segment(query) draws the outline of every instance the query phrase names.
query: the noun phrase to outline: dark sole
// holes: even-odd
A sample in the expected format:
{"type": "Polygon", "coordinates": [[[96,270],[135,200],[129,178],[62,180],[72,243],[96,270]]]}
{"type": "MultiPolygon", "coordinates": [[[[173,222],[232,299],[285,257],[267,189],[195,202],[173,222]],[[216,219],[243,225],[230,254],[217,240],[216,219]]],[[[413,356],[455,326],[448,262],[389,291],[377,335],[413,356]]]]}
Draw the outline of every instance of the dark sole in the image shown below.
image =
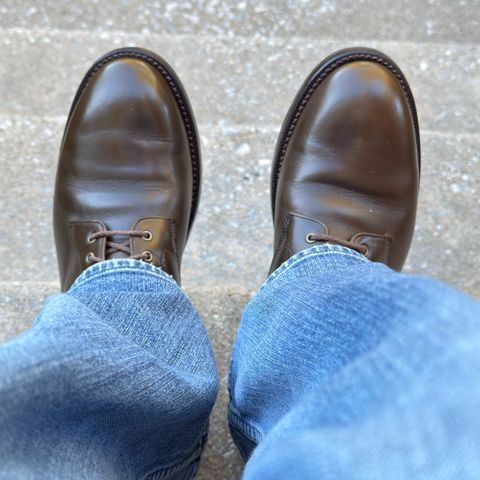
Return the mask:
{"type": "Polygon", "coordinates": [[[356,61],[369,61],[377,63],[388,69],[398,80],[406,97],[414,126],[419,164],[420,169],[420,141],[419,128],[416,108],[412,92],[404,75],[397,65],[386,55],[374,49],[358,47],[341,50],[334,53],[326,58],[314,68],[298,92],[284,120],[276,145],[271,174],[271,205],[273,218],[275,218],[275,202],[278,180],[289,141],[307,102],[316,89],[327,76],[341,66],[356,61]]]}
{"type": "Polygon", "coordinates": [[[120,58],[133,58],[142,60],[153,66],[162,76],[168,84],[180,110],[185,127],[188,140],[192,166],[193,189],[192,194],[192,200],[188,232],[189,233],[195,218],[198,206],[201,188],[201,156],[198,133],[194,116],[188,97],[180,80],[171,66],[162,58],[153,52],[141,48],[131,47],[127,47],[114,50],[107,53],[98,59],[86,73],[78,89],[73,101],[68,117],[64,133],[66,132],[70,119],[81,96],[90,81],[98,70],[107,64],[120,58]]]}

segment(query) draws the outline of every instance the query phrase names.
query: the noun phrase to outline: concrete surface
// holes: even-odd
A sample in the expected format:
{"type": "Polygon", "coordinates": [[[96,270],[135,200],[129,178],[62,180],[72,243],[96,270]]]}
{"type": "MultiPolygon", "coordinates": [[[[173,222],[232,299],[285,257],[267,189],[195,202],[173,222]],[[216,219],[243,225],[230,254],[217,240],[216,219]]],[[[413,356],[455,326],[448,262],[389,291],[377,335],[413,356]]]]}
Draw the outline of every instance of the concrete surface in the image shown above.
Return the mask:
{"type": "MultiPolygon", "coordinates": [[[[269,172],[276,136],[292,98],[307,74],[325,56],[339,48],[356,45],[372,46],[383,50],[399,64],[409,80],[418,105],[422,138],[422,181],[416,236],[405,270],[439,278],[480,298],[480,266],[478,226],[480,222],[480,1],[425,0],[419,1],[370,0],[190,1],[66,1],[0,0],[0,164],[1,170],[0,251],[3,273],[0,283],[0,340],[5,340],[27,328],[48,294],[57,290],[57,274],[51,227],[53,181],[59,144],[68,108],[84,72],[99,55],[118,46],[133,45],[151,48],[170,62],[183,80],[197,116],[202,143],[205,175],[199,215],[184,260],[184,284],[208,326],[225,386],[231,342],[248,296],[264,279],[270,259],[272,238],[269,205],[269,172]]],[[[212,431],[199,478],[208,480],[233,479],[240,477],[241,463],[227,433],[225,416],[227,396],[223,387],[212,421],[212,431]]]]}

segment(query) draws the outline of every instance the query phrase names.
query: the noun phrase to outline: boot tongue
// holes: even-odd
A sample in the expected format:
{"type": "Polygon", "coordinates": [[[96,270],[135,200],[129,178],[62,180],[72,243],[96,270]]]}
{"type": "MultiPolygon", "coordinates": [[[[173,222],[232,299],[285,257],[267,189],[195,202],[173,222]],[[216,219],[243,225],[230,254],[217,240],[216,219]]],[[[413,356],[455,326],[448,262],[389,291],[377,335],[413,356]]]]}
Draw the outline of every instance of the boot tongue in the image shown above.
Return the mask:
{"type": "Polygon", "coordinates": [[[129,255],[125,254],[127,253],[115,251],[117,252],[115,252],[111,254],[106,257],[107,260],[114,259],[128,259],[129,257],[129,255]]]}
{"type": "MultiPolygon", "coordinates": [[[[109,240],[110,241],[118,244],[122,244],[126,243],[126,244],[130,250],[130,237],[125,235],[113,235],[108,238],[109,240]]],[[[128,253],[117,250],[115,250],[115,251],[105,256],[106,260],[115,259],[127,259],[131,256],[128,253]]]]}

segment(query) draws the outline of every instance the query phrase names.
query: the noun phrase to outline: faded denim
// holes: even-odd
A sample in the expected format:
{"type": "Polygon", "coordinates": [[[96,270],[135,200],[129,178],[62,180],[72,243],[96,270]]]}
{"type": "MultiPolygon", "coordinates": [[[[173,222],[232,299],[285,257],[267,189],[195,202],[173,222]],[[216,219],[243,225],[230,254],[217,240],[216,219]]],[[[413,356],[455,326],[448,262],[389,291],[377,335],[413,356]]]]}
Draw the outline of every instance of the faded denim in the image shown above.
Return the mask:
{"type": "MultiPolygon", "coordinates": [[[[229,419],[234,439],[247,460],[244,480],[312,479],[467,480],[480,479],[480,304],[441,283],[419,277],[399,274],[344,247],[325,245],[310,248],[294,256],[273,273],[245,310],[234,347],[229,385],[231,396],[229,419]]],[[[95,265],[81,275],[68,293],[51,296],[29,332],[0,347],[0,478],[9,480],[66,479],[191,479],[195,475],[206,436],[208,420],[217,393],[218,381],[212,350],[200,318],[173,279],[156,267],[134,260],[114,260],[95,265]]]]}
{"type": "Polygon", "coordinates": [[[480,305],[467,296],[433,280],[397,273],[380,263],[372,263],[356,252],[337,246],[324,245],[310,248],[292,257],[273,273],[245,310],[233,351],[230,381],[231,400],[229,416],[232,433],[244,457],[249,458],[244,475],[244,480],[293,479],[351,480],[362,479],[416,480],[479,479],[480,472],[480,305]]]}
{"type": "Polygon", "coordinates": [[[79,277],[68,293],[51,296],[31,330],[0,348],[0,478],[9,480],[52,479],[188,479],[195,473],[207,430],[208,418],[217,394],[218,382],[214,358],[204,326],[188,299],[172,278],[153,266],[137,260],[112,260],[92,266],[79,277]]]}

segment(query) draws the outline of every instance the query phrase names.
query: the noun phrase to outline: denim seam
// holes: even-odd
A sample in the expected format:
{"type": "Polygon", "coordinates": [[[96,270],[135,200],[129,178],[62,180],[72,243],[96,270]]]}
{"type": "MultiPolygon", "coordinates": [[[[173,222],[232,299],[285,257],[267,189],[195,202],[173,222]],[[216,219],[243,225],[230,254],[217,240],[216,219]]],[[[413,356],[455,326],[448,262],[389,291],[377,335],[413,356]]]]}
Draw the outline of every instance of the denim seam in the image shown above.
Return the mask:
{"type": "Polygon", "coordinates": [[[170,283],[178,287],[178,285],[172,278],[172,277],[162,270],[159,269],[156,271],[150,269],[147,267],[158,268],[148,265],[144,265],[140,261],[138,265],[124,264],[122,260],[116,264],[103,265],[100,269],[97,264],[84,271],[74,282],[70,290],[71,291],[80,286],[95,279],[101,278],[103,276],[111,274],[113,272],[117,273],[122,272],[129,272],[146,276],[152,276],[170,283]]]}
{"type": "Polygon", "coordinates": [[[267,285],[284,273],[295,266],[300,262],[312,257],[339,256],[349,258],[363,262],[369,262],[369,260],[360,254],[352,251],[346,247],[336,246],[329,246],[328,247],[324,246],[315,246],[300,252],[293,256],[285,262],[275,271],[269,276],[260,289],[259,292],[267,285]]]}
{"type": "Polygon", "coordinates": [[[92,265],[83,272],[79,277],[90,275],[94,272],[99,271],[106,271],[119,267],[117,266],[131,267],[135,269],[140,269],[145,271],[149,271],[155,273],[161,272],[166,275],[171,276],[164,272],[161,268],[146,262],[140,260],[129,258],[123,258],[119,259],[112,259],[99,262],[92,265]]]}
{"type": "Polygon", "coordinates": [[[240,414],[235,411],[235,408],[231,405],[229,406],[228,417],[229,423],[233,426],[237,428],[240,432],[246,436],[252,441],[256,443],[259,443],[262,437],[262,436],[258,429],[250,424],[242,418],[241,418],[240,414]]]}
{"type": "Polygon", "coordinates": [[[126,273],[126,272],[138,274],[145,277],[154,277],[160,280],[163,280],[174,285],[178,286],[175,282],[166,277],[153,273],[154,272],[143,271],[140,269],[122,267],[118,267],[107,271],[102,271],[79,280],[79,281],[74,283],[71,288],[72,289],[90,282],[94,279],[97,279],[102,277],[107,276],[113,272],[118,273],[126,273]]]}

